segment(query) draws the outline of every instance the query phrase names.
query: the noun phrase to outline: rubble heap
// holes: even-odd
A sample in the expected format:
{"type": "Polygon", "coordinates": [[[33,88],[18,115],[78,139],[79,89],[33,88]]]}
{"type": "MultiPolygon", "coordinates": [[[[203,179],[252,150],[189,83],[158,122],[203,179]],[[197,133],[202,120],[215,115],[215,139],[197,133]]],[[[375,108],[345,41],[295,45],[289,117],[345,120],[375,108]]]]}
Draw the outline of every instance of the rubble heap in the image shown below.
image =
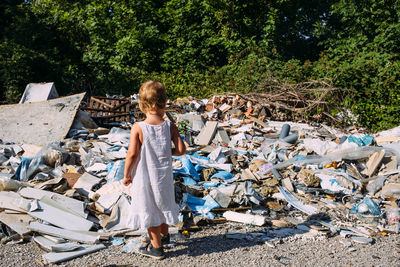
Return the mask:
{"type": "MultiPolygon", "coordinates": [[[[340,234],[346,244],[353,242],[372,243],[377,235],[395,234],[399,232],[400,167],[400,127],[373,135],[356,129],[340,130],[318,123],[308,124],[304,123],[272,121],[269,106],[234,95],[225,95],[202,100],[189,98],[177,100],[169,104],[165,118],[176,123],[187,146],[188,151],[185,155],[173,158],[176,199],[181,208],[180,223],[170,229],[175,234],[197,229],[203,225],[231,221],[265,227],[258,233],[226,233],[226,238],[262,241],[272,246],[271,240],[290,236],[302,238],[327,238],[340,234]]],[[[122,185],[124,162],[129,143],[130,130],[118,127],[88,129],[81,125],[71,129],[66,139],[46,144],[11,143],[12,137],[0,142],[0,233],[1,243],[16,243],[31,240],[47,251],[42,257],[45,262],[57,263],[102,249],[111,244],[126,244],[124,249],[130,251],[140,244],[137,237],[145,233],[127,228],[130,200],[130,188],[122,185]]]]}

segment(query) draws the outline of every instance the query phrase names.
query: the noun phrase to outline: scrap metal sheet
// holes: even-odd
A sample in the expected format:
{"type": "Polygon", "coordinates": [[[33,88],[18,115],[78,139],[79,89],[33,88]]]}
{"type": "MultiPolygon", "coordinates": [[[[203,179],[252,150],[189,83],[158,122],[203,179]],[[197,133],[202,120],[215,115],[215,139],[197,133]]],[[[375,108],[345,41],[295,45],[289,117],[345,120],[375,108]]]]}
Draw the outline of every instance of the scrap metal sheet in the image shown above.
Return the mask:
{"type": "Polygon", "coordinates": [[[77,111],[85,93],[45,101],[12,105],[0,106],[0,138],[4,141],[11,141],[19,143],[24,143],[40,145],[44,145],[55,141],[59,141],[65,138],[69,131],[75,117],[77,111]]]}

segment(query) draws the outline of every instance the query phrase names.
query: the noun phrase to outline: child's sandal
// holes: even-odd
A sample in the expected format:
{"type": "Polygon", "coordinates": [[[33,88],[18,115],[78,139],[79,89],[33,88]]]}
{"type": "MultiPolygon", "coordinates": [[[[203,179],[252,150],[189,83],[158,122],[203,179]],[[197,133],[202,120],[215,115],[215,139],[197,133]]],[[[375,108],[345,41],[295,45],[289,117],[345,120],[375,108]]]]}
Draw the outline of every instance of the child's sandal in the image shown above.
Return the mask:
{"type": "MultiPolygon", "coordinates": [[[[161,243],[163,246],[166,245],[170,244],[170,234],[165,235],[167,236],[161,236],[161,243]]],[[[149,237],[147,237],[143,239],[142,242],[143,243],[146,245],[150,243],[150,241],[149,237]]]]}
{"type": "Polygon", "coordinates": [[[151,243],[148,243],[145,247],[141,247],[138,249],[138,253],[145,256],[153,258],[159,260],[161,260],[165,258],[165,254],[163,248],[161,247],[157,248],[153,247],[151,243]]]}

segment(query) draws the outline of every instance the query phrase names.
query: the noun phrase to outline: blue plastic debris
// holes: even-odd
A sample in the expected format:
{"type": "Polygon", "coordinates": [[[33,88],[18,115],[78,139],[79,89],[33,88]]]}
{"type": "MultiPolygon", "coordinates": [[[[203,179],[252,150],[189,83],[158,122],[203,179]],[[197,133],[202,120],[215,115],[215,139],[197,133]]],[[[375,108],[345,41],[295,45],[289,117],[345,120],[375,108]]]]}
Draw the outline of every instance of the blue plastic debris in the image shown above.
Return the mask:
{"type": "Polygon", "coordinates": [[[352,213],[358,213],[367,214],[371,214],[375,216],[379,216],[381,213],[380,209],[378,204],[369,197],[366,197],[356,205],[349,211],[352,213]]]}
{"type": "Polygon", "coordinates": [[[184,194],[184,201],[190,208],[194,213],[196,215],[202,215],[206,216],[211,219],[212,219],[216,216],[214,214],[210,212],[212,209],[220,207],[220,206],[212,197],[208,195],[204,198],[200,198],[193,196],[189,194],[184,194]]]}
{"type": "Polygon", "coordinates": [[[193,179],[189,177],[183,177],[184,181],[185,184],[188,185],[194,185],[198,183],[193,179]]]}
{"type": "Polygon", "coordinates": [[[36,174],[46,167],[45,164],[43,167],[43,157],[41,156],[36,156],[33,158],[26,158],[22,157],[22,160],[16,171],[15,175],[15,179],[21,181],[26,181],[30,180],[33,176],[35,174],[36,174]]]}
{"type": "Polygon", "coordinates": [[[111,162],[107,164],[107,183],[109,183],[122,180],[124,175],[124,172],[125,160],[119,160],[115,162],[111,162]]]}
{"type": "Polygon", "coordinates": [[[350,135],[347,139],[348,142],[352,142],[357,144],[359,147],[362,146],[367,146],[373,143],[374,137],[370,135],[362,134],[353,134],[355,135],[350,135]]]}
{"type": "Polygon", "coordinates": [[[186,175],[191,176],[194,180],[199,181],[200,181],[200,178],[198,172],[197,172],[195,167],[187,156],[181,156],[183,157],[179,157],[179,159],[182,163],[183,167],[179,169],[175,169],[172,171],[177,172],[186,175]]]}
{"type": "Polygon", "coordinates": [[[208,188],[216,187],[221,183],[217,181],[206,181],[208,182],[204,182],[202,185],[203,187],[208,188]]]}
{"type": "Polygon", "coordinates": [[[112,245],[114,246],[118,246],[123,244],[124,243],[124,239],[122,238],[111,237],[110,240],[112,245]]]}
{"type": "Polygon", "coordinates": [[[32,160],[32,158],[28,158],[22,157],[22,160],[15,173],[15,176],[16,180],[22,181],[28,181],[26,180],[25,180],[26,174],[27,171],[32,160]]]}

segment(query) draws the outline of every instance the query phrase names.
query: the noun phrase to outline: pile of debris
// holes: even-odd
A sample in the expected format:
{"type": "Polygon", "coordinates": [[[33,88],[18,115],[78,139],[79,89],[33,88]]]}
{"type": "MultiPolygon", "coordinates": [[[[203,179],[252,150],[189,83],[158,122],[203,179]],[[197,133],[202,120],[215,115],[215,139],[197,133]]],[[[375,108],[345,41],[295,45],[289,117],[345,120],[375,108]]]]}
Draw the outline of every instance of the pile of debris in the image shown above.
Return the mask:
{"type": "MultiPolygon", "coordinates": [[[[339,234],[347,246],[353,242],[372,243],[376,235],[384,235],[399,233],[400,167],[400,127],[373,135],[355,130],[338,130],[322,124],[310,124],[267,120],[271,115],[267,106],[232,95],[200,100],[188,98],[170,102],[165,118],[176,122],[189,151],[183,156],[175,157],[173,162],[176,199],[181,208],[180,223],[171,229],[172,233],[194,230],[204,225],[230,221],[266,227],[258,233],[226,233],[227,238],[263,241],[272,246],[271,240],[290,236],[304,238],[327,238],[339,234]]],[[[121,184],[130,131],[121,127],[97,128],[88,116],[80,114],[78,110],[83,94],[45,101],[0,107],[3,117],[0,147],[0,235],[2,243],[16,243],[31,240],[47,251],[43,256],[45,262],[57,263],[102,249],[111,244],[126,244],[125,250],[132,251],[139,242],[137,237],[145,233],[131,230],[127,225],[130,201],[130,188],[121,184]],[[31,120],[16,115],[28,113],[31,120]]]]}

